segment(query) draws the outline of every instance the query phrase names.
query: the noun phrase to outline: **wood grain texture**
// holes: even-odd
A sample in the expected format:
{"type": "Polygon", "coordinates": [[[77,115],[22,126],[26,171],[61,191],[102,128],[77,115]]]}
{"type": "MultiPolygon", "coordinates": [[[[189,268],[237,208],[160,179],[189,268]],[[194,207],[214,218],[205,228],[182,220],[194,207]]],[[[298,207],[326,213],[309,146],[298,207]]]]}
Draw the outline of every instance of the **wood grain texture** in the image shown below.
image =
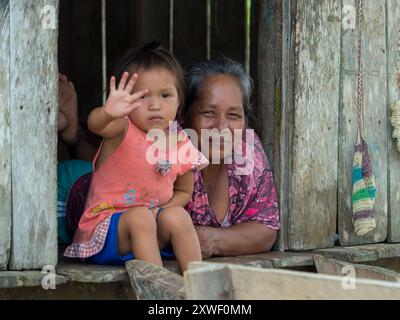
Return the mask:
{"type": "Polygon", "coordinates": [[[280,251],[284,251],[288,249],[289,239],[288,229],[289,217],[289,207],[291,175],[290,167],[292,156],[291,149],[293,132],[294,96],[295,73],[293,71],[295,67],[295,24],[296,0],[290,2],[282,1],[282,64],[281,66],[282,70],[280,126],[278,132],[279,136],[277,139],[279,147],[275,154],[276,158],[275,175],[279,197],[280,218],[281,228],[279,232],[279,239],[276,244],[280,251]]]}
{"type": "Polygon", "coordinates": [[[336,226],[337,200],[337,164],[340,63],[340,40],[341,26],[340,19],[341,7],[340,2],[335,0],[310,2],[305,0],[298,0],[296,16],[296,56],[294,99],[294,122],[288,125],[293,125],[293,139],[289,146],[291,150],[289,200],[288,245],[289,249],[301,250],[330,247],[334,245],[336,226]]]}
{"type": "Polygon", "coordinates": [[[41,0],[33,2],[27,0],[11,1],[10,10],[10,104],[11,117],[13,217],[12,248],[10,262],[10,269],[40,269],[45,265],[56,265],[57,261],[56,180],[56,119],[58,106],[57,95],[58,74],[57,61],[57,23],[54,29],[44,29],[42,23],[45,16],[40,14],[45,5],[53,6],[56,20],[58,11],[58,0],[41,0]]]}
{"type": "Polygon", "coordinates": [[[279,63],[275,55],[278,35],[275,31],[276,27],[276,1],[260,1],[260,17],[258,55],[258,81],[259,87],[257,101],[258,103],[255,111],[257,116],[255,123],[255,129],[258,130],[260,138],[266,151],[266,154],[272,169],[274,169],[274,143],[276,126],[275,111],[275,90],[277,82],[276,76],[276,65],[279,63]]]}
{"type": "Polygon", "coordinates": [[[350,264],[347,262],[343,262],[338,260],[325,258],[324,256],[315,255],[314,260],[317,271],[321,274],[327,274],[341,276],[346,276],[349,272],[353,272],[353,274],[356,278],[367,279],[380,280],[387,281],[400,282],[400,274],[391,270],[379,267],[359,264],[350,264]]]}
{"type": "Polygon", "coordinates": [[[0,201],[1,205],[0,212],[0,270],[6,270],[9,257],[11,242],[11,148],[10,125],[10,104],[9,89],[10,71],[9,66],[10,52],[9,29],[9,0],[0,0],[0,201]]]}
{"type": "Polygon", "coordinates": [[[184,298],[184,280],[182,276],[168,270],[166,268],[139,260],[131,260],[126,263],[127,269],[132,286],[136,294],[138,300],[180,300],[184,298]]]}
{"type": "MultiPolygon", "coordinates": [[[[385,28],[386,18],[385,1],[364,1],[365,5],[364,11],[365,19],[362,30],[363,41],[362,50],[364,65],[365,131],[377,187],[375,206],[376,229],[362,237],[355,234],[352,222],[352,205],[351,201],[352,189],[352,164],[357,135],[356,108],[357,78],[357,51],[358,31],[353,29],[343,30],[341,55],[342,59],[341,72],[341,103],[339,144],[338,207],[338,226],[340,237],[340,244],[344,246],[381,242],[386,239],[387,231],[387,124],[386,51],[386,32],[385,28]]],[[[347,4],[355,6],[355,1],[348,1],[347,4]]]]}
{"type": "Polygon", "coordinates": [[[322,255],[327,258],[332,258],[337,260],[356,263],[363,262],[367,262],[388,259],[392,258],[396,258],[400,256],[400,244],[396,243],[396,244],[379,243],[377,244],[372,244],[355,246],[345,247],[338,247],[325,249],[321,249],[312,251],[313,254],[317,254],[322,255]]]}
{"type": "Polygon", "coordinates": [[[224,299],[253,300],[257,299],[274,300],[312,300],[353,299],[400,299],[400,284],[386,281],[363,279],[354,279],[355,289],[345,290],[343,277],[273,269],[263,269],[232,265],[217,265],[205,263],[201,264],[189,264],[189,269],[185,274],[185,281],[186,299],[204,300],[209,299],[224,299]]]}
{"type": "MultiPolygon", "coordinates": [[[[394,140],[392,138],[392,129],[390,124],[388,122],[388,234],[387,238],[389,242],[400,242],[400,152],[397,151],[394,140]]],[[[398,47],[397,48],[400,35],[400,6],[398,1],[394,0],[387,0],[387,42],[388,46],[387,50],[388,82],[388,107],[390,113],[390,106],[396,101],[400,99],[400,88],[397,87],[396,82],[396,58],[398,47]]]]}

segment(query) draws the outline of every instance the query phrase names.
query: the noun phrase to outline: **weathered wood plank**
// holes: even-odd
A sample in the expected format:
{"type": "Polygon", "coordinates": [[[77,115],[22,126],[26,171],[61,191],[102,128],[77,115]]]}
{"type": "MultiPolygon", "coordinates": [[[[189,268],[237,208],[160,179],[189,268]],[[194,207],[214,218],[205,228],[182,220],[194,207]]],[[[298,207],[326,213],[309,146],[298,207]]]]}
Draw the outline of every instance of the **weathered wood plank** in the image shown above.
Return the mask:
{"type": "Polygon", "coordinates": [[[374,244],[358,246],[357,248],[359,248],[363,250],[369,250],[375,252],[379,260],[380,259],[391,258],[396,257],[400,257],[400,244],[394,244],[380,243],[378,244],[374,244]]]}
{"type": "MultiPolygon", "coordinates": [[[[388,185],[388,236],[387,238],[389,242],[400,242],[400,154],[396,149],[395,143],[392,137],[392,129],[389,124],[388,129],[388,185]]],[[[396,85],[396,76],[395,74],[397,59],[396,59],[400,34],[400,9],[399,2],[395,0],[387,0],[387,27],[388,37],[387,60],[388,68],[388,108],[396,101],[400,99],[400,89],[396,85]]]]}
{"type": "MultiPolygon", "coordinates": [[[[265,0],[251,0],[250,23],[250,68],[249,73],[254,82],[253,100],[253,104],[257,106],[257,99],[258,77],[258,67],[259,59],[258,55],[259,45],[259,36],[260,14],[260,2],[265,0]]],[[[249,123],[251,127],[255,128],[255,126],[251,123],[249,123]]]]}
{"type": "Polygon", "coordinates": [[[320,249],[312,252],[321,255],[325,257],[347,262],[354,262],[354,263],[370,261],[374,261],[378,259],[378,255],[376,251],[372,250],[365,250],[361,248],[355,247],[344,247],[340,248],[334,247],[336,248],[320,249]]]}
{"type": "Polygon", "coordinates": [[[373,266],[381,267],[387,269],[400,273],[400,257],[395,257],[393,258],[389,258],[381,259],[374,261],[366,262],[365,264],[373,266]]]}
{"type": "Polygon", "coordinates": [[[57,285],[55,290],[44,290],[41,286],[8,288],[0,289],[0,300],[47,300],[51,301],[58,300],[119,300],[136,300],[136,297],[129,282],[118,282],[102,284],[90,283],[68,282],[65,284],[57,285]]]}
{"type": "Polygon", "coordinates": [[[1,205],[0,214],[0,270],[6,269],[8,264],[11,242],[11,154],[10,119],[10,99],[9,94],[10,68],[10,33],[9,25],[10,21],[9,16],[9,0],[2,0],[0,3],[0,201],[1,205]]]}
{"type": "Polygon", "coordinates": [[[260,9],[258,49],[258,82],[259,86],[256,112],[257,118],[255,130],[258,130],[260,138],[266,151],[266,154],[272,169],[274,169],[274,144],[276,127],[275,110],[275,100],[276,76],[275,70],[276,66],[279,62],[275,59],[276,42],[279,35],[275,33],[276,23],[276,5],[275,1],[260,1],[260,9]]]}
{"type": "MultiPolygon", "coordinates": [[[[233,257],[212,257],[204,261],[209,263],[222,264],[231,264],[263,268],[286,268],[308,266],[313,266],[313,253],[278,252],[270,252],[265,254],[248,255],[233,257]]],[[[57,273],[66,277],[68,281],[96,283],[102,283],[128,281],[128,276],[126,268],[121,266],[102,266],[76,262],[70,259],[65,259],[62,255],[56,269],[57,273]]],[[[177,274],[181,274],[176,260],[163,260],[164,268],[177,274]]]]}
{"type": "Polygon", "coordinates": [[[184,298],[184,281],[182,276],[168,270],[166,268],[139,260],[131,260],[126,263],[126,266],[132,286],[136,294],[138,300],[180,300],[184,298]]]}
{"type": "Polygon", "coordinates": [[[234,257],[212,257],[204,261],[214,263],[225,263],[264,268],[285,268],[303,266],[313,266],[313,259],[312,254],[308,253],[284,252],[279,252],[275,251],[262,254],[250,255],[246,255],[234,257]]]}
{"type": "Polygon", "coordinates": [[[189,269],[185,274],[185,288],[186,298],[199,300],[210,299],[248,299],[253,300],[257,299],[286,300],[290,299],[303,300],[360,299],[400,299],[400,284],[386,281],[359,279],[352,278],[354,287],[349,288],[342,277],[273,269],[262,269],[230,265],[209,265],[205,263],[203,268],[196,263],[193,270],[190,264],[189,269]]]}
{"type": "MultiPolygon", "coordinates": [[[[280,140],[282,136],[282,106],[281,101],[282,79],[282,13],[283,5],[281,0],[269,1],[261,0],[252,2],[252,20],[258,21],[258,24],[252,23],[252,28],[258,30],[258,39],[252,38],[251,45],[251,71],[255,80],[255,111],[256,117],[249,117],[249,123],[257,132],[263,144],[269,162],[273,171],[276,184],[279,194],[284,198],[285,191],[281,189],[281,175],[284,170],[280,167],[281,157],[281,147],[280,140]],[[255,12],[260,16],[254,16],[255,12]],[[253,53],[256,48],[257,50],[256,54],[253,53]],[[257,4],[258,8],[254,8],[257,4]]],[[[274,246],[275,250],[283,249],[282,237],[287,228],[284,219],[286,209],[281,207],[281,223],[282,227],[277,241],[274,246]]],[[[287,18],[284,23],[290,24],[288,16],[287,18]]]]}
{"type": "Polygon", "coordinates": [[[184,273],[184,286],[185,298],[189,300],[229,300],[234,299],[231,276],[229,268],[228,269],[229,264],[202,263],[194,262],[189,265],[189,270],[184,273]]]}
{"type": "Polygon", "coordinates": [[[370,279],[377,280],[389,281],[400,282],[400,274],[391,270],[385,269],[380,267],[358,264],[352,264],[345,262],[340,261],[333,259],[328,259],[323,257],[319,255],[315,255],[314,260],[317,271],[321,274],[327,274],[341,276],[346,276],[351,270],[356,278],[370,279]]]}
{"type": "Polygon", "coordinates": [[[289,249],[300,250],[331,247],[334,245],[336,230],[337,196],[337,156],[340,61],[340,39],[341,25],[340,21],[341,5],[339,1],[317,1],[297,0],[296,31],[296,65],[295,74],[293,140],[291,147],[292,158],[290,172],[285,179],[290,179],[289,220],[288,225],[289,249]]]}
{"type": "Polygon", "coordinates": [[[120,266],[90,265],[92,264],[62,262],[64,263],[59,263],[56,269],[57,274],[64,276],[70,281],[80,282],[99,283],[105,283],[118,282],[129,281],[129,278],[125,268],[120,266]]]}
{"type": "Polygon", "coordinates": [[[58,70],[57,65],[57,24],[58,0],[41,0],[33,2],[26,0],[10,2],[10,105],[11,117],[13,218],[12,247],[10,262],[10,269],[40,269],[45,265],[56,265],[57,261],[56,180],[56,131],[58,70]],[[47,4],[49,10],[42,11],[47,4]],[[55,24],[50,23],[52,18],[55,24]]]}
{"type": "MultiPolygon", "coordinates": [[[[339,145],[338,207],[338,225],[341,245],[345,246],[381,242],[386,239],[387,231],[387,117],[386,107],[387,103],[386,98],[387,94],[386,87],[387,78],[386,73],[386,32],[385,28],[386,18],[384,1],[364,1],[365,5],[364,13],[365,19],[362,32],[363,40],[362,50],[364,65],[365,132],[377,186],[375,206],[376,229],[361,237],[355,234],[351,215],[352,206],[351,202],[352,186],[352,164],[357,135],[356,99],[357,87],[357,52],[358,30],[350,29],[343,29],[341,57],[342,55],[341,78],[342,83],[341,92],[341,103],[339,145]]],[[[346,3],[355,6],[355,0],[346,3]]]]}
{"type": "Polygon", "coordinates": [[[280,119],[280,126],[276,133],[280,136],[277,137],[278,147],[275,154],[276,158],[275,175],[279,197],[280,217],[281,229],[279,232],[279,241],[276,243],[280,251],[284,251],[288,249],[289,240],[288,239],[289,208],[291,172],[290,170],[292,154],[291,151],[293,132],[294,114],[294,93],[295,65],[295,34],[294,21],[295,17],[292,13],[296,12],[296,1],[289,2],[282,0],[282,62],[281,66],[282,70],[281,100],[280,119]]]}
{"type": "Polygon", "coordinates": [[[338,247],[326,249],[321,249],[312,251],[311,253],[319,254],[324,256],[328,258],[332,258],[338,260],[357,263],[360,262],[375,261],[379,259],[383,259],[400,257],[400,243],[393,244],[382,243],[378,244],[363,245],[350,247],[338,247]]]}
{"type": "MultiPolygon", "coordinates": [[[[47,273],[42,273],[39,271],[5,271],[0,273],[0,288],[4,288],[11,289],[9,288],[27,287],[31,287],[42,286],[42,280],[47,285],[51,284],[44,279],[47,273]]],[[[54,277],[54,285],[66,284],[67,280],[65,277],[56,274],[54,277]]]]}

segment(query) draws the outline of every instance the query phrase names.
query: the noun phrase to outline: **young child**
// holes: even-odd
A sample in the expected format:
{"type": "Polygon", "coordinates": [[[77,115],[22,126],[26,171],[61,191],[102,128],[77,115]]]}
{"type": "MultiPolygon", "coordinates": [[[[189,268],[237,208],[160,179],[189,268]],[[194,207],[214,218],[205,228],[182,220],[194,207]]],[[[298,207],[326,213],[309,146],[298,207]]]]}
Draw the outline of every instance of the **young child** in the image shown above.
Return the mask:
{"type": "Polygon", "coordinates": [[[126,261],[135,258],[162,266],[161,256],[172,256],[170,245],[183,273],[191,261],[201,261],[201,254],[198,239],[190,216],[183,208],[190,200],[193,189],[193,169],[200,169],[208,164],[207,160],[192,144],[183,131],[175,134],[180,137],[175,147],[171,144],[163,150],[158,150],[158,154],[164,156],[163,160],[155,164],[146,157],[152,143],[145,138],[154,129],[163,130],[167,136],[175,133],[169,131],[170,122],[174,120],[182,105],[184,88],[183,71],[174,57],[157,43],[152,43],[142,48],[129,51],[120,62],[116,72],[117,80],[122,72],[118,86],[116,86],[116,77],[111,77],[109,96],[104,106],[94,109],[89,116],[88,125],[90,130],[104,138],[93,162],[93,173],[85,211],[82,216],[73,243],[66,250],[64,255],[70,257],[90,258],[91,262],[99,264],[122,264],[126,261]],[[190,151],[190,161],[165,161],[171,153],[182,149],[190,151]]]}

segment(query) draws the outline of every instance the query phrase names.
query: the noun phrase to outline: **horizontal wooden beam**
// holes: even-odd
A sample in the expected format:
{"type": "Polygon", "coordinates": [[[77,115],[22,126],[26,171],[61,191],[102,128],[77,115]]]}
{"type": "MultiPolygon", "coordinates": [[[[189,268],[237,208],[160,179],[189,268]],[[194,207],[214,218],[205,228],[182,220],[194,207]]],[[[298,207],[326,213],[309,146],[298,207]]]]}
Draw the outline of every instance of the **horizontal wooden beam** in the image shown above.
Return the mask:
{"type": "Polygon", "coordinates": [[[189,266],[189,270],[185,274],[185,288],[186,298],[199,300],[212,299],[246,299],[295,300],[311,300],[352,299],[400,299],[400,284],[386,281],[368,280],[292,271],[273,269],[263,269],[225,264],[214,264],[204,263],[200,265],[196,263],[189,266]]]}

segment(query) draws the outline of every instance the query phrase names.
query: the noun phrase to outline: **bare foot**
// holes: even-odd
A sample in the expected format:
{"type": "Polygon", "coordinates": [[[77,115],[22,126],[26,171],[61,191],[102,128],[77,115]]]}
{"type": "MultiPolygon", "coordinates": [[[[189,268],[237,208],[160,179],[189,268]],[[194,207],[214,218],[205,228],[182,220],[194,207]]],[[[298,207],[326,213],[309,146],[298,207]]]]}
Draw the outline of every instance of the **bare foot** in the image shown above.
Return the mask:
{"type": "Polygon", "coordinates": [[[79,127],[78,114],[77,97],[73,83],[64,75],[60,74],[59,81],[59,112],[63,114],[67,121],[67,126],[61,131],[60,136],[63,141],[69,145],[73,145],[77,143],[78,139],[79,127]]]}

